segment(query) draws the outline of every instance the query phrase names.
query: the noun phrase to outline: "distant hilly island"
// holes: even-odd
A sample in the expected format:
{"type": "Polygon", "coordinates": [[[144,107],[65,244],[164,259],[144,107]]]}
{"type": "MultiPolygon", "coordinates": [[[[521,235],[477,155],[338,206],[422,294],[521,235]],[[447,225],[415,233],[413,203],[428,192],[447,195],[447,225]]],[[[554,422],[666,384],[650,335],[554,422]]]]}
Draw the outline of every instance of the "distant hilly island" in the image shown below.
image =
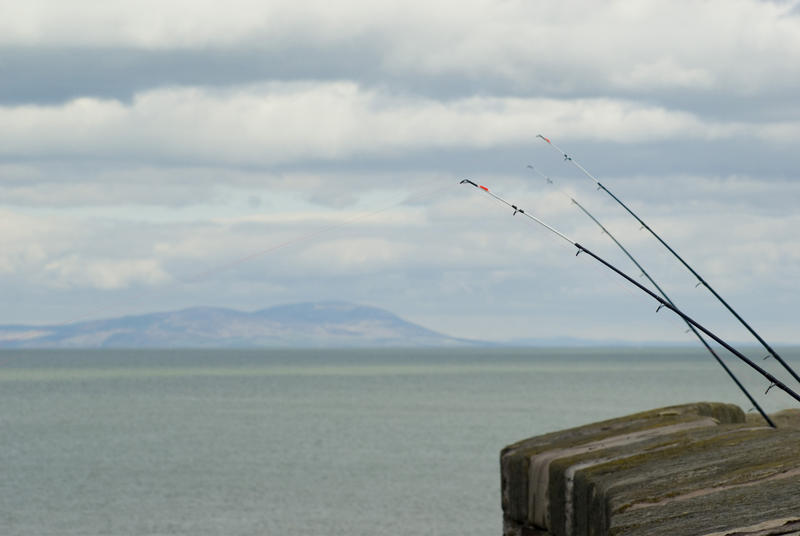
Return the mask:
{"type": "Polygon", "coordinates": [[[276,306],[250,312],[214,307],[197,307],[174,311],[153,313],[54,325],[0,325],[0,348],[269,348],[466,347],[506,346],[527,347],[655,346],[670,346],[692,344],[663,342],[637,343],[621,340],[595,340],[561,336],[493,341],[466,339],[449,336],[407,321],[384,309],[344,302],[311,302],[276,306]]]}
{"type": "Polygon", "coordinates": [[[318,302],[282,305],[251,312],[222,308],[199,307],[180,310],[48,326],[18,325],[0,325],[0,348],[116,348],[295,347],[317,348],[328,347],[417,347],[485,345],[489,343],[451,337],[404,320],[384,309],[341,302],[318,302]]]}

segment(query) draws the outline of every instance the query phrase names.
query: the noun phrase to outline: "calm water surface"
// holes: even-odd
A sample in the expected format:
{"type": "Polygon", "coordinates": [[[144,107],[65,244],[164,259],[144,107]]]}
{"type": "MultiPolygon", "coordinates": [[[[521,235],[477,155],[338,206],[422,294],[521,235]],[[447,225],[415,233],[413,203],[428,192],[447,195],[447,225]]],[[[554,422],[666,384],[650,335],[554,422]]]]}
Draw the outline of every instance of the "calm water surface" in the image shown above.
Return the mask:
{"type": "MultiPolygon", "coordinates": [[[[747,409],[747,402],[710,357],[698,351],[678,349],[473,349],[465,350],[346,350],[3,351],[0,359],[0,535],[226,535],[467,535],[500,535],[498,452],[504,445],[529,436],[659,406],[702,400],[734,402],[747,409]]],[[[737,363],[729,363],[768,411],[794,406],[792,400],[776,390],[763,397],[765,383],[737,363]]],[[[800,367],[800,351],[789,348],[783,355],[800,367]]]]}

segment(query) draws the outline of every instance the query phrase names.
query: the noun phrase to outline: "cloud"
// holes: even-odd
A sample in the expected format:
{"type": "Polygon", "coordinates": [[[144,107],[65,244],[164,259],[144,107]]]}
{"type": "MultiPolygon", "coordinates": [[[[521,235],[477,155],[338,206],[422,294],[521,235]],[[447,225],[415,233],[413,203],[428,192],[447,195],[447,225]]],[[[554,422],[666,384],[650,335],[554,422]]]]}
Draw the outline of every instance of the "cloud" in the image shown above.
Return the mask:
{"type": "Polygon", "coordinates": [[[113,290],[134,285],[156,285],[168,282],[170,278],[158,262],[152,259],[130,259],[118,260],[82,258],[76,255],[70,255],[50,262],[44,266],[45,282],[48,286],[58,288],[85,287],[103,290],[113,290]]]}
{"type": "Polygon", "coordinates": [[[300,256],[304,264],[314,268],[325,266],[325,272],[341,272],[350,275],[357,275],[364,272],[372,272],[394,267],[400,260],[407,264],[409,253],[415,248],[404,241],[395,241],[384,238],[367,238],[336,239],[327,240],[321,243],[312,244],[303,251],[300,256]]]}
{"type": "Polygon", "coordinates": [[[199,88],[163,89],[140,93],[129,106],[119,101],[83,98],[57,106],[24,106],[0,108],[2,155],[18,158],[92,158],[99,154],[122,161],[167,162],[183,164],[274,165],[306,160],[331,160],[429,150],[433,148],[486,148],[530,142],[537,130],[561,132],[562,138],[614,141],[630,143],[676,139],[709,140],[734,137],[747,132],[789,142],[791,138],[778,135],[773,125],[746,125],[739,122],[708,122],[688,113],[621,99],[572,99],[473,97],[443,102],[364,89],[350,82],[314,84],[276,83],[222,91],[199,88]]]}
{"type": "MultiPolygon", "coordinates": [[[[17,166],[5,166],[0,163],[0,194],[5,204],[20,207],[49,207],[58,208],[81,207],[101,207],[138,204],[167,206],[173,208],[218,200],[221,194],[214,184],[220,177],[220,170],[191,168],[175,169],[140,166],[129,167],[124,165],[112,167],[106,165],[86,166],[79,162],[60,162],[56,164],[46,161],[17,166]]],[[[235,174],[226,172],[226,178],[235,174]]]]}
{"type": "Polygon", "coordinates": [[[68,6],[43,0],[35,0],[22,5],[9,6],[0,26],[3,42],[7,44],[78,44],[86,46],[109,44],[130,44],[143,47],[182,46],[199,46],[211,43],[222,43],[241,38],[256,30],[271,10],[267,4],[239,0],[229,5],[229,9],[219,10],[217,3],[204,1],[193,2],[191,10],[179,2],[158,2],[147,0],[135,4],[122,0],[97,3],[90,0],[79,0],[68,6]]]}
{"type": "Polygon", "coordinates": [[[81,226],[62,218],[43,219],[21,214],[11,210],[3,209],[0,213],[0,274],[12,275],[16,273],[29,274],[48,259],[51,254],[62,251],[66,248],[65,243],[73,233],[78,232],[81,226]]]}
{"type": "Polygon", "coordinates": [[[655,89],[662,89],[679,88],[696,90],[711,88],[714,84],[713,76],[707,69],[696,67],[686,67],[679,65],[672,57],[663,57],[653,62],[635,65],[629,72],[622,74],[616,74],[611,77],[614,83],[622,88],[655,89]]]}
{"type": "Polygon", "coordinates": [[[717,287],[784,340],[794,337],[797,268],[796,217],[800,76],[800,18],[796,3],[747,0],[609,2],[393,2],[215,2],[52,2],[33,0],[0,7],[0,247],[0,290],[20,307],[5,310],[6,319],[62,320],[96,303],[122,303],[124,312],[207,304],[251,308],[295,300],[347,299],[380,305],[459,335],[474,335],[478,315],[481,332],[504,336],[582,335],[684,339],[680,323],[652,319],[650,302],[532,222],[516,217],[489,197],[456,184],[464,176],[480,181],[633,273],[635,269],[598,229],[524,166],[533,162],[590,208],[688,308],[742,338],[691,278],[637,225],[535,134],[547,134],[631,204],[717,287]]]}
{"type": "MultiPolygon", "coordinates": [[[[754,0],[672,1],[613,2],[605,4],[573,0],[554,4],[514,0],[501,3],[482,0],[467,3],[410,1],[372,3],[353,0],[338,3],[234,0],[221,10],[216,2],[196,1],[189,8],[181,2],[70,2],[69,7],[42,0],[9,5],[0,21],[0,51],[8,49],[6,80],[30,79],[32,85],[44,76],[30,74],[46,64],[65,94],[73,95],[76,82],[58,74],[64,62],[77,71],[73,78],[96,81],[94,86],[83,85],[88,95],[114,93],[125,100],[119,79],[144,91],[138,80],[147,79],[151,86],[239,84],[259,80],[309,80],[347,78],[369,87],[393,86],[401,91],[420,91],[437,99],[444,92],[459,94],[545,95],[567,97],[593,97],[619,91],[631,98],[662,99],[666,90],[688,95],[733,95],[747,99],[796,91],[800,75],[800,17],[791,3],[754,0]],[[67,57],[57,51],[72,47],[67,57]],[[113,77],[103,77],[102,71],[115,73],[113,77]],[[24,55],[25,64],[14,60],[24,55]]],[[[24,93],[20,87],[12,93],[18,100],[24,93]]],[[[30,89],[46,98],[39,87],[30,89]]]]}

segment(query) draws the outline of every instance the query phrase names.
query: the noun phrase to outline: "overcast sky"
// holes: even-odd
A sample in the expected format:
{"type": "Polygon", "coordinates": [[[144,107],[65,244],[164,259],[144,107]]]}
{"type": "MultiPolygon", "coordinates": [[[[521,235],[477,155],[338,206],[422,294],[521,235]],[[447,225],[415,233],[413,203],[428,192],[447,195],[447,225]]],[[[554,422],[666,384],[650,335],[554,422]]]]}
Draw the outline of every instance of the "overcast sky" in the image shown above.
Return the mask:
{"type": "Polygon", "coordinates": [[[458,180],[468,177],[515,202],[633,274],[638,273],[607,238],[561,194],[566,190],[604,222],[687,312],[734,341],[752,340],[702,288],[615,204],[536,135],[547,135],[632,207],[771,342],[800,343],[800,176],[800,3],[748,0],[670,1],[316,1],[278,0],[180,1],[0,0],[0,290],[7,303],[0,311],[1,323],[51,323],[204,305],[252,310],[294,301],[345,300],[386,308],[410,320],[452,335],[494,340],[564,336],[629,341],[691,341],[681,323],[646,297],[560,239],[458,180]],[[553,178],[552,187],[525,167],[531,163],[553,178]]]}

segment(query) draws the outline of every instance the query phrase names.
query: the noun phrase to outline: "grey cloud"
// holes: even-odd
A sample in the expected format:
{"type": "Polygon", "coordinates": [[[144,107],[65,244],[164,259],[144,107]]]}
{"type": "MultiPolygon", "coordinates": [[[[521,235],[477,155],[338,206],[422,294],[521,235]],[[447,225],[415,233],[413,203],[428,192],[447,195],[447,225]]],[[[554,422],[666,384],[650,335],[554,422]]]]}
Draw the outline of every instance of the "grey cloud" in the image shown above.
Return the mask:
{"type": "Polygon", "coordinates": [[[196,86],[221,87],[269,81],[312,81],[353,80],[364,86],[446,100],[476,95],[590,97],[598,95],[596,80],[580,83],[586,74],[575,73],[573,81],[567,83],[563,69],[545,67],[537,68],[535,78],[524,81],[512,78],[488,76],[481,72],[397,72],[384,64],[385,46],[364,38],[323,47],[297,45],[269,48],[254,46],[223,48],[149,50],[140,48],[0,47],[0,77],[5,81],[0,87],[0,105],[55,104],[86,96],[130,101],[137,92],[168,86],[196,86]]]}
{"type": "Polygon", "coordinates": [[[622,98],[689,112],[710,119],[771,120],[800,118],[800,108],[796,104],[797,85],[783,83],[763,86],[757,93],[739,92],[735,86],[707,91],[700,87],[639,89],[618,88],[587,59],[555,64],[537,57],[511,72],[498,75],[482,68],[433,71],[419,71],[410,66],[400,68],[386,64],[391,44],[360,37],[325,47],[287,44],[271,48],[255,45],[193,49],[168,49],[0,46],[0,105],[56,104],[82,97],[114,98],[129,103],[137,93],[156,88],[180,86],[226,87],[272,81],[323,81],[352,80],[364,87],[399,94],[410,94],[446,101],[472,96],[577,98],[595,98],[613,93],[622,98]]]}
{"type": "Polygon", "coordinates": [[[44,161],[28,160],[15,164],[0,165],[0,188],[2,204],[21,207],[94,207],[128,205],[152,205],[178,207],[218,201],[221,193],[217,187],[224,177],[226,185],[236,183],[236,179],[242,179],[243,174],[214,168],[179,168],[127,165],[117,162],[112,163],[73,159],[65,161],[44,161]]]}
{"type": "Polygon", "coordinates": [[[136,93],[154,88],[178,86],[194,86],[221,87],[273,80],[289,81],[302,80],[376,79],[380,61],[377,51],[366,43],[352,43],[330,48],[308,48],[301,46],[276,49],[264,49],[259,47],[151,50],[136,48],[40,47],[0,47],[0,104],[13,105],[36,103],[43,104],[56,104],[81,97],[111,98],[129,102],[136,93]]]}
{"type": "Polygon", "coordinates": [[[42,16],[31,21],[34,37],[16,34],[17,27],[10,25],[3,53],[4,80],[14,80],[2,99],[62,99],[81,94],[124,97],[141,88],[168,85],[214,85],[280,79],[351,79],[370,86],[382,85],[442,98],[478,94],[590,96],[611,92],[645,98],[673,91],[679,96],[728,94],[742,96],[778,91],[788,95],[797,88],[797,47],[792,37],[797,21],[788,8],[774,9],[774,2],[741,2],[729,7],[725,2],[710,2],[697,6],[684,2],[642,4],[637,10],[599,8],[593,3],[571,2],[554,5],[478,2],[451,10],[449,6],[410,1],[402,8],[349,3],[311,10],[298,4],[276,2],[269,6],[242,6],[223,15],[215,14],[211,5],[197,6],[177,22],[175,5],[166,4],[151,15],[131,10],[122,22],[116,9],[93,6],[89,22],[65,9],[59,21],[42,16]],[[95,43],[97,48],[77,47],[69,43],[95,43]],[[48,82],[47,72],[52,90],[39,88],[39,81],[48,82]],[[108,28],[114,21],[123,26],[116,32],[108,28]]]}
{"type": "MultiPolygon", "coordinates": [[[[353,206],[366,194],[378,191],[402,190],[414,193],[449,184],[456,190],[458,179],[469,178],[507,188],[510,178],[533,189],[538,188],[542,182],[525,167],[529,162],[567,187],[580,187],[591,184],[552,149],[534,137],[536,131],[532,129],[530,143],[486,148],[455,148],[431,149],[335,161],[300,161],[282,165],[248,168],[226,167],[134,165],[76,160],[45,162],[30,160],[0,167],[0,193],[5,206],[60,207],[142,205],[170,207],[189,207],[209,203],[230,203],[230,195],[240,192],[247,197],[260,196],[266,202],[278,193],[292,193],[314,205],[341,208],[353,206]]],[[[796,189],[781,190],[781,185],[791,186],[798,178],[800,155],[786,148],[748,139],[701,142],[687,141],[629,144],[558,140],[558,132],[545,132],[603,182],[638,201],[654,195],[644,182],[629,182],[634,177],[649,177],[660,183],[658,200],[664,203],[698,199],[709,194],[693,189],[691,176],[708,182],[737,178],[765,183],[760,191],[747,193],[747,201],[781,210],[791,209],[798,201],[796,189]],[[681,184],[669,182],[681,177],[687,177],[681,184]]],[[[718,199],[733,202],[742,198],[743,191],[724,189],[714,193],[718,199]]],[[[450,195],[446,188],[441,195],[450,195]]]]}
{"type": "MultiPolygon", "coordinates": [[[[98,97],[109,101],[37,123],[50,109],[33,116],[9,113],[21,135],[9,134],[0,170],[3,222],[0,291],[18,306],[4,310],[5,321],[51,321],[206,304],[255,309],[282,302],[342,298],[382,306],[455,335],[491,337],[577,335],[685,340],[681,324],[654,314],[652,304],[551,236],[456,183],[467,176],[544,215],[560,228],[625,266],[614,246],[577,213],[555,203],[546,186],[524,168],[531,162],[580,195],[661,276],[675,298],[737,340],[746,338],[659,248],[536,135],[542,130],[663,231],[769,337],[796,341],[797,219],[799,153],[791,130],[781,138],[752,132],[769,122],[800,121],[796,52],[791,35],[772,40],[770,18],[760,24],[767,32],[742,35],[738,20],[709,32],[702,15],[686,42],[675,42],[675,20],[683,20],[687,3],[668,9],[673,18],[649,18],[650,24],[615,25],[614,10],[594,7],[575,16],[583,4],[507,4],[512,15],[485,24],[496,3],[446,12],[422,4],[403,9],[398,21],[374,6],[340,5],[319,16],[297,7],[294,22],[282,37],[223,35],[227,26],[215,23],[212,2],[200,27],[210,35],[173,35],[168,23],[150,44],[148,19],[134,20],[119,39],[99,23],[85,41],[70,27],[48,44],[0,46],[0,104],[4,113],[22,104],[59,105],[79,97],[98,97]],[[344,82],[363,100],[332,100],[333,108],[363,107],[325,123],[330,108],[302,105],[281,120],[297,130],[261,137],[271,121],[250,121],[271,94],[261,82],[274,82],[279,94],[324,87],[330,81],[344,82]],[[350,215],[381,209],[404,199],[409,202],[338,230],[305,237],[350,215]],[[608,108],[585,111],[580,100],[600,97],[629,106],[606,128],[608,108]],[[152,88],[175,88],[175,98],[157,106],[134,109],[138,98],[158,98],[152,88]],[[526,111],[492,99],[553,97],[551,103],[526,111]],[[563,119],[542,125],[555,107],[564,107],[563,119]],[[469,97],[489,97],[480,107],[458,102],[469,97]],[[643,120],[630,108],[658,108],[643,120]],[[222,128],[203,136],[194,136],[203,125],[222,128]],[[322,128],[331,128],[331,136],[310,140],[322,128]],[[414,196],[440,187],[435,198],[414,196]],[[207,113],[216,113],[219,122],[202,122],[207,113]],[[761,36],[765,53],[749,40],[761,36]],[[484,119],[508,105],[507,113],[484,119]]],[[[719,18],[735,17],[737,9],[725,9],[719,18]]],[[[286,99],[270,103],[286,109],[286,99]]]]}

